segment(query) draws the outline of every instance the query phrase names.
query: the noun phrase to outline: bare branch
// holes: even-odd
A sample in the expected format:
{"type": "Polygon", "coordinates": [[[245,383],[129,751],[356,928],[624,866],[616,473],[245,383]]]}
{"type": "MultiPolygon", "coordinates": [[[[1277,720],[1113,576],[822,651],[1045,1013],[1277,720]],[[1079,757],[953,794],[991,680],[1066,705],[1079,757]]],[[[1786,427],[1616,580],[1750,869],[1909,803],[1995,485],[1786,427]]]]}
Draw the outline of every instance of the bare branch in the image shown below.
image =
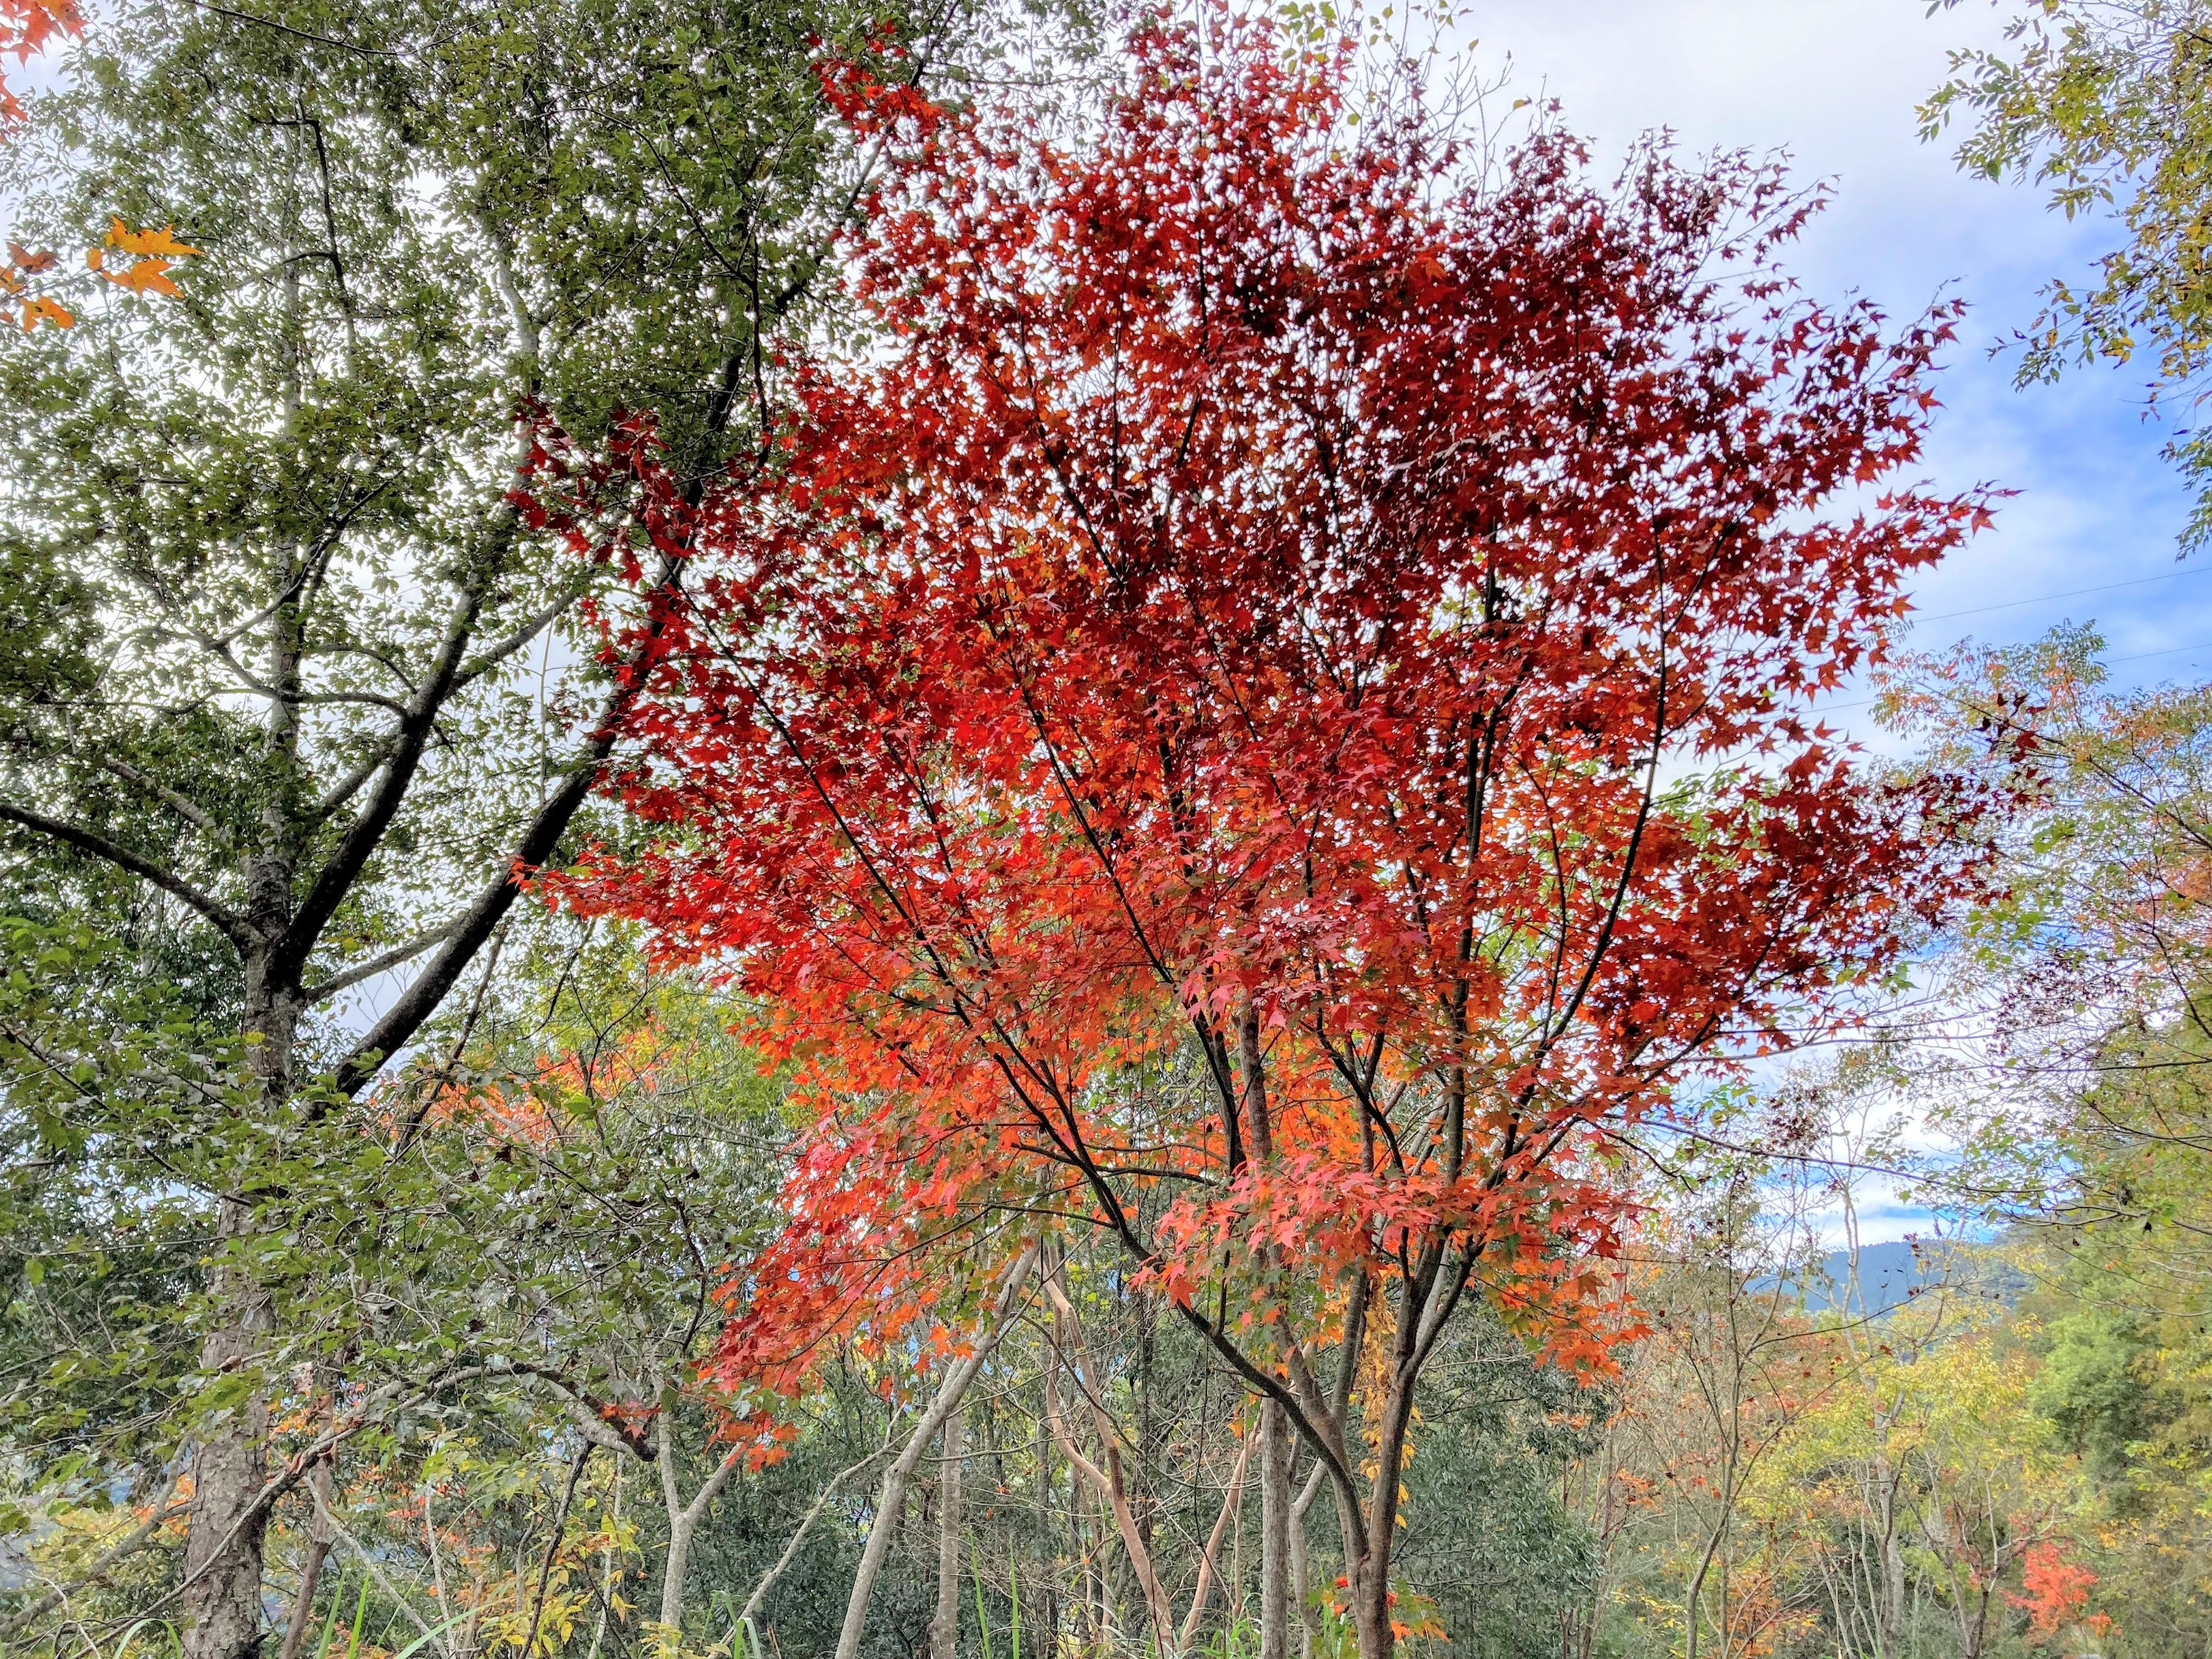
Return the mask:
{"type": "Polygon", "coordinates": [[[793,1560],[811,1527],[824,1510],[842,1482],[882,1456],[890,1444],[887,1437],[885,1444],[834,1474],[820,1489],[812,1504],[797,1525],[779,1559],[757,1583],[732,1624],[741,1628],[755,1613],[760,1603],[793,1560]]]}
{"type": "Polygon", "coordinates": [[[360,963],[330,976],[302,992],[305,1003],[311,1006],[409,961],[451,936],[461,919],[454,918],[437,927],[417,935],[360,963]]]}
{"type": "Polygon", "coordinates": [[[571,586],[559,595],[505,639],[486,647],[463,665],[457,677],[456,686],[469,684],[532,641],[581,597],[581,586],[571,586]]]}
{"type": "Polygon", "coordinates": [[[0,802],[0,821],[10,822],[100,859],[170,893],[201,913],[244,955],[257,943],[254,933],[243,918],[171,871],[90,830],[8,803],[0,802]]]}

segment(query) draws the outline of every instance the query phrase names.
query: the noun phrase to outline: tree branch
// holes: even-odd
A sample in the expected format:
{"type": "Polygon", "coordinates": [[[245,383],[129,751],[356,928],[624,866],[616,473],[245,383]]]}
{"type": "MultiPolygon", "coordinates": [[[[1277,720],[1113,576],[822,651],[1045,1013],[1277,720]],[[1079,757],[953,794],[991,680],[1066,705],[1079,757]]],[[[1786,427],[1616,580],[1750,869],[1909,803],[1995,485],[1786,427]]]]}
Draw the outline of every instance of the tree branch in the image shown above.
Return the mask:
{"type": "Polygon", "coordinates": [[[389,969],[401,965],[449,937],[459,922],[457,917],[434,929],[422,933],[355,966],[335,974],[303,991],[304,1002],[311,1006],[389,969]]]}
{"type": "MultiPolygon", "coordinates": [[[[331,1083],[339,1096],[351,1096],[368,1084],[385,1062],[428,1019],[520,894],[514,869],[533,869],[548,862],[596,781],[599,770],[613,750],[625,716],[642,689],[641,678],[618,672],[590,737],[562,787],[543,805],[523,833],[508,864],[499,871],[459,921],[443,949],[335,1070],[331,1083]]],[[[419,744],[410,757],[398,748],[375,800],[392,802],[368,838],[360,855],[363,861],[380,836],[419,757],[419,744]]],[[[707,422],[710,434],[724,430],[744,364],[741,356],[726,358],[707,422]]],[[[672,555],[663,558],[645,594],[648,600],[680,585],[681,559],[672,555]]],[[[703,475],[687,486],[684,499],[695,507],[704,495],[703,475]]],[[[379,809],[374,804],[355,830],[363,831],[379,809]]],[[[657,619],[647,626],[648,646],[664,624],[657,619]]],[[[424,684],[425,696],[439,684],[435,673],[424,684]]],[[[325,877],[338,867],[335,855],[325,877]]],[[[448,678],[460,666],[457,655],[448,678]]]]}
{"type": "Polygon", "coordinates": [[[112,757],[101,757],[97,764],[137,789],[166,805],[195,826],[229,847],[229,836],[206,811],[185,796],[134,767],[112,757]]]}
{"type": "Polygon", "coordinates": [[[0,802],[0,821],[13,823],[100,859],[170,893],[202,914],[243,955],[255,944],[255,934],[244,919],[171,871],[90,830],[5,802],[0,802]]]}
{"type": "Polygon", "coordinates": [[[643,1462],[653,1462],[656,1455],[652,1440],[644,1431],[619,1425],[606,1415],[607,1402],[600,1401],[560,1371],[525,1363],[510,1363],[509,1369],[517,1375],[532,1377],[549,1385],[562,1401],[577,1428],[589,1443],[617,1452],[627,1452],[643,1462]]]}
{"type": "MultiPolygon", "coordinates": [[[[453,615],[420,689],[404,706],[396,706],[400,721],[384,761],[384,775],[360,813],[313,878],[286,930],[275,971],[280,981],[298,972],[393,821],[418,770],[440,714],[453,690],[494,569],[501,560],[489,550],[480,559],[474,580],[455,601],[453,615]]],[[[512,507],[502,503],[503,519],[492,532],[495,547],[504,549],[518,521],[512,507]]]]}
{"type": "Polygon", "coordinates": [[[575,605],[581,593],[580,585],[564,591],[506,638],[486,647],[464,664],[457,676],[457,686],[469,684],[532,641],[565,611],[575,605]]]}
{"type": "Polygon", "coordinates": [[[312,823],[319,823],[329,817],[374,777],[390,757],[392,738],[388,733],[348,775],[335,785],[316,803],[309,818],[312,823]]]}
{"type": "Polygon", "coordinates": [[[888,1436],[884,1445],[836,1473],[825,1483],[792,1534],[780,1557],[756,1586],[732,1624],[742,1628],[794,1558],[808,1530],[823,1512],[843,1481],[865,1468],[890,1449],[888,1436]]]}

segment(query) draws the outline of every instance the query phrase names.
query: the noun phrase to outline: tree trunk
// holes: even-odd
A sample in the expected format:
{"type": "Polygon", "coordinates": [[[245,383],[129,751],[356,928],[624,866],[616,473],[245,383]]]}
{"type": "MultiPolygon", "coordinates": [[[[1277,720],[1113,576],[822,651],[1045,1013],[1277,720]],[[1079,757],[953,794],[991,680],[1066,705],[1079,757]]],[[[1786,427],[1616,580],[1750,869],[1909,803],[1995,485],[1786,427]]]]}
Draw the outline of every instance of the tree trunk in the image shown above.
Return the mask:
{"type": "Polygon", "coordinates": [[[688,1553],[696,1519],[679,1510],[670,1511],[671,1528],[660,1590],[659,1621],[672,1650],[679,1645],[688,1566],[688,1553]]]}
{"type": "MultiPolygon", "coordinates": [[[[269,1419],[268,1404],[258,1389],[202,1437],[193,1459],[194,1494],[185,1558],[186,1630],[183,1640],[183,1659],[252,1659],[260,1644],[262,1562],[265,1516],[258,1500],[264,1479],[264,1447],[269,1419]]],[[[222,1318],[202,1345],[200,1367],[210,1375],[251,1364],[270,1325],[266,1302],[243,1268],[225,1262],[214,1273],[211,1299],[222,1318]]],[[[245,1231],[251,1212],[245,1202],[228,1196],[219,1204],[218,1237],[227,1242],[245,1231]]]]}
{"type": "Polygon", "coordinates": [[[1898,1659],[1902,1651],[1907,1578],[1899,1528],[1898,1502],[1901,1475],[1893,1471],[1886,1457],[1877,1457],[1875,1464],[1876,1478],[1881,1495],[1880,1508],[1882,1585],[1876,1611],[1881,1659],[1898,1659]]]}
{"type": "Polygon", "coordinates": [[[1313,1602],[1305,1518],[1327,1476],[1326,1468],[1316,1462],[1305,1486],[1292,1502],[1289,1531],[1293,1601],[1300,1623],[1298,1650],[1302,1659],[1311,1659],[1315,1636],[1319,1634],[1320,1609],[1313,1602]]]}
{"type": "Polygon", "coordinates": [[[1443,1260],[1442,1248],[1431,1245],[1431,1253],[1407,1282],[1396,1311],[1396,1328],[1392,1339],[1392,1383],[1376,1421],[1373,1473],[1358,1535],[1347,1540],[1347,1568],[1361,1659],[1392,1659],[1396,1638],[1390,1622],[1389,1574],[1396,1538],[1400,1490],[1425,1325],[1435,1310],[1431,1304],[1443,1260]]]}
{"type": "Polygon", "coordinates": [[[1026,1248],[1007,1273],[995,1305],[987,1315],[988,1328],[979,1334],[970,1355],[953,1366],[909,1442],[886,1471],[872,1525],[848,1601],[836,1651],[836,1659],[857,1659],[870,1601],[914,1472],[921,1457],[1004,1335],[1038,1252],[1034,1243],[1026,1248]]]}
{"type": "Polygon", "coordinates": [[[669,1540],[661,1583],[659,1613],[660,1638],[672,1652],[680,1647],[690,1548],[698,1524],[741,1462],[742,1449],[734,1445],[718,1462],[687,1504],[681,1497],[674,1426],[679,1397],[674,1387],[665,1388],[657,1421],[656,1458],[669,1525],[669,1540]]]}
{"type": "Polygon", "coordinates": [[[957,1410],[946,1419],[942,1438],[942,1470],[938,1486],[939,1553],[937,1602],[929,1637],[929,1659],[956,1659],[959,1622],[959,1595],[962,1574],[961,1479],[964,1449],[963,1415],[957,1410]]]}
{"type": "MultiPolygon", "coordinates": [[[[182,1659],[254,1659],[262,1641],[262,1584],[266,1515],[262,1496],[270,1412],[267,1396],[257,1384],[241,1402],[202,1432],[192,1462],[194,1492],[184,1564],[182,1659]]],[[[245,1166],[230,1171],[230,1188],[217,1200],[218,1260],[210,1279],[210,1304],[216,1321],[201,1346],[200,1369],[208,1376],[252,1368],[272,1323],[269,1296],[252,1273],[228,1254],[254,1224],[254,1190],[264,1172],[245,1166]]],[[[244,1031],[252,1041],[246,1060],[260,1085],[264,1109],[275,1114],[288,1108],[298,1010],[295,994],[270,981],[269,952],[258,951],[246,960],[244,1031]]],[[[251,860],[248,872],[249,912],[265,925],[289,906],[291,866],[281,858],[251,860]]]]}
{"type": "MultiPolygon", "coordinates": [[[[1287,1659],[1289,1638],[1291,1489],[1291,1446],[1281,1403],[1271,1397],[1262,1398],[1259,1414],[1261,1537],[1260,1584],[1261,1659],[1287,1659]]],[[[1265,1167],[1273,1162],[1272,1127],[1267,1099],[1259,1010],[1248,1003],[1238,1024],[1246,1127],[1253,1157],[1265,1167]]]]}
{"type": "Polygon", "coordinates": [[[1261,1510],[1261,1614],[1260,1659],[1288,1659],[1291,1597],[1291,1448],[1288,1440],[1288,1429],[1280,1403],[1268,1397],[1261,1402],[1259,1419],[1261,1510]]]}

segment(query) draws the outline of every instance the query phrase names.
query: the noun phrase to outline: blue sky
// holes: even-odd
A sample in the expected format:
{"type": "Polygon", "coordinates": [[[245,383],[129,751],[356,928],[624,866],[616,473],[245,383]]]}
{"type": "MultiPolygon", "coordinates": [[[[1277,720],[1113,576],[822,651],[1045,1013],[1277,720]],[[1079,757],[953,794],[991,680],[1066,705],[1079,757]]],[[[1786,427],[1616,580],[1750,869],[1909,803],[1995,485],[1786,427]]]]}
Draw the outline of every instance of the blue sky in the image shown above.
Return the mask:
{"type": "Polygon", "coordinates": [[[2002,644],[2034,638],[2060,620],[2094,620],[2106,635],[2114,684],[2150,684],[2212,670],[2212,555],[2176,565],[2176,540],[2190,498],[2159,453],[2164,432],[2142,420],[2144,368],[2081,371],[2057,386],[2014,390],[2012,358],[1988,349],[2035,314],[2038,289],[2055,273],[2079,274],[2113,233],[2049,213],[2033,188],[1960,176],[1945,144],[1919,141],[1914,106],[1943,76],[1951,48],[1995,40],[2016,1],[1971,0],[1929,18],[1924,0],[1476,0],[1465,15],[1486,67],[1512,58],[1514,94],[1550,94],[1608,165],[1642,130],[1670,126],[1686,146],[1787,149],[1800,178],[1832,179],[1837,197],[1790,261],[1808,290],[1826,299],[1856,291],[1904,316],[1951,292],[1969,302],[1968,318],[1945,371],[1929,476],[1947,487],[1988,480],[2021,492],[2001,512],[1999,526],[1920,584],[1915,644],[1939,647],[1966,635],[2002,644]],[[2160,579],[2107,592],[1991,610],[2008,602],[2146,577],[2160,579]]]}

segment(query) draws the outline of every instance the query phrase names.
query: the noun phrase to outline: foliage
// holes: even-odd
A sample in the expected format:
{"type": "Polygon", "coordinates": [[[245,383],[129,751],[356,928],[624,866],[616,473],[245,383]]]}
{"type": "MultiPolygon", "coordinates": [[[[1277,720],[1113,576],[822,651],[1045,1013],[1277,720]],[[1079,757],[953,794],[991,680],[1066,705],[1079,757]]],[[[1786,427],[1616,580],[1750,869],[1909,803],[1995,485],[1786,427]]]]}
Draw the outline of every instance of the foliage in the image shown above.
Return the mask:
{"type": "MultiPolygon", "coordinates": [[[[1961,168],[1995,179],[2012,176],[2032,180],[2066,216],[2110,217],[2119,244],[2100,256],[2094,280],[2053,279],[2042,312],[2020,336],[2021,380],[2051,380],[2075,362],[2132,362],[2140,351],[2154,357],[2154,398],[2179,402],[2179,425],[2168,451],[2200,485],[2212,470],[2212,444],[2194,416],[2212,343],[2212,287],[2206,283],[2207,184],[2201,160],[2212,131],[2212,64],[2206,43],[2212,12],[2201,0],[2015,0],[2002,47],[1954,52],[1949,79],[1922,106],[1923,134],[1934,139],[1960,117],[1972,123],[1955,151],[1961,168]]],[[[2184,538],[2193,548],[2212,533],[2212,495],[2203,495],[2184,538]]]]}
{"type": "MultiPolygon", "coordinates": [[[[501,6],[137,0],[93,15],[0,156],[36,250],[14,249],[0,387],[0,1642],[27,1654],[343,1659],[1347,1659],[1456,1650],[1486,1659],[2181,1659],[2212,1641],[2204,1254],[2205,693],[2106,694],[2087,635],[1922,665],[1889,661],[1908,584],[1982,522],[1986,498],[1912,485],[1950,310],[1906,323],[1803,299],[1778,262],[1810,207],[1771,168],[1644,146],[1609,189],[1550,113],[1478,154],[1468,85],[1435,79],[1357,14],[1133,13],[1102,59],[1041,18],[645,0],[501,6]],[[1905,1090],[1965,1146],[1918,1165],[1929,1191],[1997,1244],[1931,1246],[1924,1293],[1874,1308],[1821,1240],[1847,1115],[1905,1090]],[[1878,768],[1808,712],[1847,674],[1883,667],[1912,760],[1878,768]],[[1778,1079],[1771,1057],[1869,1028],[1843,1060],[1778,1079]],[[975,1374],[938,1440],[935,1391],[975,1374]]],[[[2071,208],[2188,186],[2179,171],[2094,174],[2099,122],[2180,9],[2057,4],[1946,93],[1998,172],[2042,155],[2071,208]]],[[[2055,299],[2031,373],[2188,301],[2175,279],[2055,299]]],[[[1858,1135],[1850,1158],[1899,1168],[1905,1138],[1858,1135]]]]}
{"type": "MultiPolygon", "coordinates": [[[[811,304],[817,266],[869,162],[824,116],[815,60],[831,49],[872,62],[888,27],[926,52],[970,38],[964,15],[617,0],[541,9],[304,3],[240,10],[155,0],[98,15],[0,151],[11,207],[32,246],[94,246],[85,271],[18,255],[7,280],[76,283],[70,326],[23,333],[0,353],[0,443],[11,457],[0,529],[9,592],[0,614],[0,913],[63,931],[64,949],[20,935],[18,1018],[0,1061],[24,1241],[95,1218],[88,1248],[9,1334],[41,1366],[58,1333],[84,1340],[65,1398],[142,1500],[190,1450],[192,1504],[178,1620],[192,1659],[236,1659],[266,1618],[262,1540],[273,1504],[326,1471],[329,1436],[353,1441],[471,1370],[471,1300],[525,1290],[415,1278],[418,1254],[452,1243],[431,1195],[482,1143],[431,1111],[542,928],[516,908],[515,870],[556,856],[612,742],[605,712],[621,688],[573,650],[576,607],[605,580],[523,523],[507,499],[536,410],[587,434],[648,403],[695,473],[758,440],[772,396],[760,335],[811,304]],[[124,1272],[175,1292],[151,1321],[94,1319],[102,1300],[125,1315],[124,1272]],[[417,1076],[395,1097],[371,1090],[388,1060],[413,1061],[417,1076]]],[[[17,1387],[0,1431],[37,1500],[73,1503],[79,1446],[45,1432],[50,1399],[17,1387]]]]}
{"type": "MultiPolygon", "coordinates": [[[[82,21],[76,8],[68,0],[9,0],[0,7],[0,54],[24,62],[41,51],[57,32],[70,35],[82,32],[82,21]]],[[[0,81],[0,133],[18,125],[24,117],[21,100],[0,81]]]]}

